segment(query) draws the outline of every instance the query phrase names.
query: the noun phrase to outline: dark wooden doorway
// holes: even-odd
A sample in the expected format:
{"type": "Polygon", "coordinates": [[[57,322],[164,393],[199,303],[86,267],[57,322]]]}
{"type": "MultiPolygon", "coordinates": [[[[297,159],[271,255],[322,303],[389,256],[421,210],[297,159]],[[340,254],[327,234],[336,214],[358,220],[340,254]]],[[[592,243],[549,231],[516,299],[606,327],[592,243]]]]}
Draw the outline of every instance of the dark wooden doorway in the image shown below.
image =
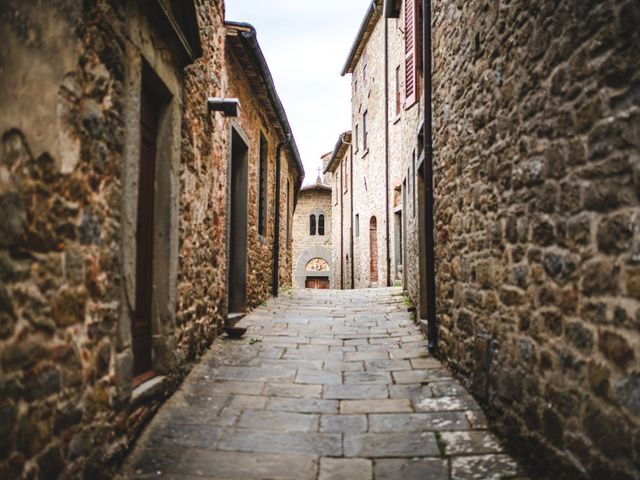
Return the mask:
{"type": "Polygon", "coordinates": [[[377,220],[374,215],[370,220],[370,283],[378,283],[378,253],[377,230],[377,220]]]}
{"type": "Polygon", "coordinates": [[[329,277],[307,277],[305,283],[305,288],[310,289],[330,289],[330,282],[329,277]]]}
{"type": "Polygon", "coordinates": [[[138,191],[136,238],[136,280],[135,309],[132,320],[132,343],[134,359],[133,368],[133,374],[135,378],[152,370],[152,325],[153,279],[155,192],[157,146],[159,122],[163,100],[148,83],[143,82],[141,96],[140,125],[140,157],[138,191]]]}
{"type": "Polygon", "coordinates": [[[248,146],[234,129],[232,136],[232,151],[230,181],[230,194],[229,225],[230,231],[229,244],[228,297],[229,313],[240,313],[245,311],[246,307],[247,273],[247,233],[248,211],[247,199],[248,187],[248,146]]]}

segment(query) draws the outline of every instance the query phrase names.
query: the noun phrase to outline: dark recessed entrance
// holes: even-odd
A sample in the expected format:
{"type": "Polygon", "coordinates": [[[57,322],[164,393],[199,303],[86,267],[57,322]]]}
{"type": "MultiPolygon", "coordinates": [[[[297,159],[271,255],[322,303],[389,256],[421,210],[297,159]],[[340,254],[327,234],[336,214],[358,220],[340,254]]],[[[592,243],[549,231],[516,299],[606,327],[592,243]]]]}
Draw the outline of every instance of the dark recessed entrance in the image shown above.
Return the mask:
{"type": "Polygon", "coordinates": [[[330,282],[329,277],[307,277],[305,283],[305,288],[310,289],[330,289],[330,282]]]}
{"type": "Polygon", "coordinates": [[[378,283],[378,254],[377,231],[377,220],[375,216],[370,218],[370,283],[378,283]]]}
{"type": "Polygon", "coordinates": [[[152,324],[153,278],[155,191],[156,159],[159,122],[163,100],[148,83],[143,82],[141,97],[140,126],[140,157],[138,191],[136,242],[136,280],[135,309],[132,320],[132,342],[134,358],[133,371],[134,378],[152,370],[152,324]]]}
{"type": "Polygon", "coordinates": [[[248,207],[247,203],[248,181],[248,146],[234,129],[232,136],[232,152],[230,177],[229,244],[228,297],[229,313],[237,313],[244,312],[246,308],[247,270],[247,235],[248,207]]]}

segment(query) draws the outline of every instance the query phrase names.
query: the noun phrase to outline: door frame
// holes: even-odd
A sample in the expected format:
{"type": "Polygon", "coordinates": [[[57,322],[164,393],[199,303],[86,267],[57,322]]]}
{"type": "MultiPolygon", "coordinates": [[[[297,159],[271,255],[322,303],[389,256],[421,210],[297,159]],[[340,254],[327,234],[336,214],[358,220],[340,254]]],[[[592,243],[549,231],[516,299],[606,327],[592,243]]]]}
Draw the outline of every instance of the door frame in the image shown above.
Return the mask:
{"type": "Polygon", "coordinates": [[[246,311],[247,299],[248,242],[249,196],[249,168],[250,142],[247,135],[234,119],[229,131],[229,147],[227,175],[228,182],[227,197],[227,243],[226,247],[227,259],[227,273],[226,277],[227,281],[227,313],[241,313],[246,311]],[[239,202],[244,197],[244,207],[238,219],[240,229],[244,223],[243,236],[239,245],[234,241],[233,230],[233,223],[236,218],[233,212],[234,201],[233,196],[235,192],[232,185],[234,170],[234,143],[241,143],[240,147],[245,149],[242,167],[244,171],[245,181],[245,192],[239,192],[239,202]],[[239,246],[242,258],[238,263],[239,270],[233,267],[236,261],[232,257],[239,246]],[[236,282],[240,282],[240,291],[236,282]],[[232,287],[235,282],[236,288],[232,287]]]}
{"type": "Polygon", "coordinates": [[[371,215],[369,223],[369,283],[379,283],[380,273],[379,265],[378,244],[378,231],[377,218],[375,215],[371,215]],[[373,259],[373,252],[375,249],[375,280],[373,277],[374,272],[374,268],[372,268],[374,264],[373,259]],[[372,236],[372,231],[376,233],[372,236]]]}

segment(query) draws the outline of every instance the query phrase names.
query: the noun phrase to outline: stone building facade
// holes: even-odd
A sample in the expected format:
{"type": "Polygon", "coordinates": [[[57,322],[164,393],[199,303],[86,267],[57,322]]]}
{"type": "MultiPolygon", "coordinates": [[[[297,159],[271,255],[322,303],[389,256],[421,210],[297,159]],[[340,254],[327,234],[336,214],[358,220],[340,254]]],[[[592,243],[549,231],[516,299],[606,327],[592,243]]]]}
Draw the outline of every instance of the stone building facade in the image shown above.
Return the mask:
{"type": "MultiPolygon", "coordinates": [[[[378,154],[388,149],[389,187],[378,186],[378,201],[358,185],[366,162],[354,151],[354,219],[363,203],[376,209],[366,215],[389,216],[390,276],[401,281],[417,308],[418,321],[437,323],[437,352],[482,401],[493,423],[533,471],[549,478],[640,478],[640,337],[638,279],[640,261],[639,108],[637,97],[639,70],[637,21],[640,9],[634,1],[506,3],[466,2],[434,2],[431,8],[432,76],[425,79],[421,63],[422,1],[373,1],[350,55],[346,73],[352,73],[354,138],[362,136],[354,131],[367,105],[386,96],[388,116],[370,124],[375,136],[388,142],[375,147],[378,154]],[[433,164],[436,317],[426,319],[425,166],[433,164]],[[423,136],[425,85],[432,94],[433,133],[430,139],[423,136]],[[364,76],[375,91],[361,93],[365,60],[370,64],[383,63],[364,76]],[[386,62],[388,83],[377,82],[386,62]],[[398,250],[397,231],[402,231],[402,255],[398,250]],[[389,210],[379,207],[387,196],[389,210]],[[424,146],[433,143],[433,157],[424,146]],[[383,8],[389,19],[377,17],[383,8]]],[[[362,270],[361,250],[355,249],[356,287],[362,270]]],[[[385,166],[376,169],[380,181],[385,166]]]]}
{"type": "Polygon", "coordinates": [[[322,182],[322,178],[318,176],[316,183],[301,188],[293,220],[293,243],[292,247],[293,265],[292,284],[294,288],[335,288],[335,274],[332,244],[332,187],[322,182]]]}
{"type": "Polygon", "coordinates": [[[389,256],[387,239],[387,206],[384,192],[387,190],[387,156],[385,130],[385,89],[384,22],[380,22],[381,12],[379,3],[372,2],[362,24],[343,70],[343,74],[352,73],[352,150],[353,207],[354,225],[353,229],[354,239],[354,282],[356,288],[367,288],[373,286],[386,286],[392,282],[387,266],[389,256]]]}
{"type": "Polygon", "coordinates": [[[353,153],[352,145],[353,139],[352,131],[341,134],[332,153],[328,156],[324,166],[324,170],[332,189],[332,238],[331,243],[333,252],[334,274],[334,288],[342,289],[355,288],[354,275],[354,264],[352,260],[354,256],[354,246],[353,227],[354,217],[351,212],[353,207],[353,179],[352,173],[353,153]]]}
{"type": "Polygon", "coordinates": [[[228,310],[231,186],[234,158],[246,161],[246,193],[245,210],[246,250],[246,309],[261,302],[273,292],[273,277],[280,286],[287,282],[291,273],[290,230],[296,194],[304,173],[282,106],[273,90],[269,91],[270,76],[251,27],[225,24],[223,2],[54,1],[35,4],[10,0],[0,3],[1,75],[0,80],[0,313],[0,478],[109,478],[147,420],[184,377],[193,362],[217,336],[228,310]],[[241,114],[236,119],[208,110],[207,97],[239,97],[241,114]],[[258,233],[260,170],[260,131],[265,140],[263,234],[258,233]],[[279,262],[272,261],[275,241],[279,246],[279,262]],[[236,42],[240,29],[247,35],[236,42]]]}

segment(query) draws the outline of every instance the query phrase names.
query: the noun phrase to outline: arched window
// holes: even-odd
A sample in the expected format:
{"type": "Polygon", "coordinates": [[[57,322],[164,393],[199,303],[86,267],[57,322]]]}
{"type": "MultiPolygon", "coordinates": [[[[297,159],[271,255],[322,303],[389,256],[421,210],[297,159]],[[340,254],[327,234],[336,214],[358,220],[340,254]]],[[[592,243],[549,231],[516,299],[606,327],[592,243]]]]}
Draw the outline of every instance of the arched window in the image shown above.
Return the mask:
{"type": "Polygon", "coordinates": [[[323,214],[320,214],[318,218],[318,235],[323,236],[324,236],[325,232],[325,218],[323,214]]]}
{"type": "Polygon", "coordinates": [[[315,236],[316,234],[316,216],[314,215],[310,215],[310,234],[311,236],[315,236]]]}

